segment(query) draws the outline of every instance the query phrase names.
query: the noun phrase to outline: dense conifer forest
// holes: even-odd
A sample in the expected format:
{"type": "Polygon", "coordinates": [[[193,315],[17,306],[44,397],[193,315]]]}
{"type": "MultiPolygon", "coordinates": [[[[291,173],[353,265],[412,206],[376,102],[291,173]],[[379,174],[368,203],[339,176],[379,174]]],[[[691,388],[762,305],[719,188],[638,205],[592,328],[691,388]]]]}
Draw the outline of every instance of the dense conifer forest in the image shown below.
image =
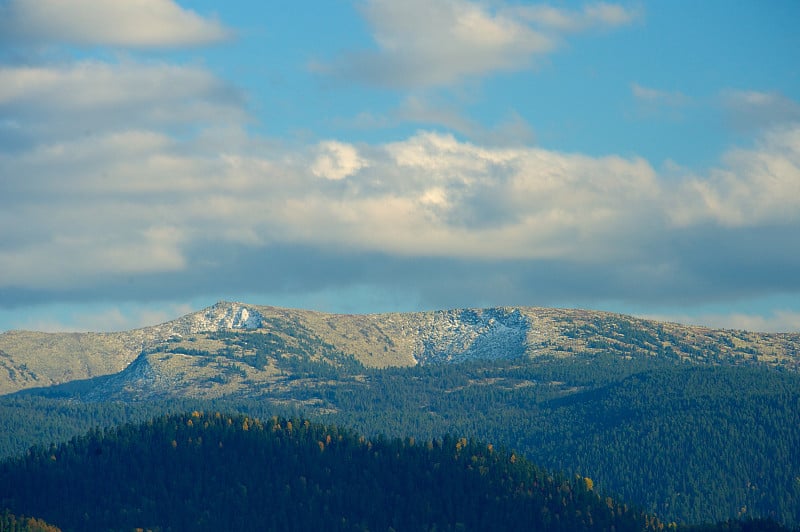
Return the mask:
{"type": "Polygon", "coordinates": [[[11,513],[6,509],[0,516],[0,532],[60,532],[59,528],[45,522],[40,519],[23,516],[17,516],[11,513]]]}
{"type": "Polygon", "coordinates": [[[596,488],[644,509],[666,522],[689,523],[718,522],[730,519],[771,518],[793,527],[800,523],[800,392],[800,377],[795,373],[756,368],[704,367],[650,359],[576,355],[570,358],[483,362],[388,369],[341,368],[308,360],[295,361],[292,377],[303,383],[292,391],[265,397],[233,397],[212,401],[185,399],[133,402],[86,402],[75,396],[16,395],[0,398],[0,452],[5,456],[19,456],[34,444],[57,443],[96,427],[111,427],[127,421],[142,421],[163,413],[198,410],[238,412],[268,420],[272,415],[305,416],[315,421],[349,427],[369,437],[384,434],[390,437],[414,437],[424,442],[455,433],[509,448],[546,469],[591,478],[596,488]]]}
{"type": "Polygon", "coordinates": [[[6,508],[0,518],[0,531],[117,530],[507,530],[609,530],[620,531],[675,530],[697,532],[737,531],[745,532],[789,530],[770,519],[727,520],[719,523],[686,526],[663,522],[600,492],[589,477],[554,475],[533,465],[520,455],[469,438],[448,436],[423,442],[412,438],[366,438],[348,430],[295,418],[273,417],[265,421],[247,415],[195,412],[189,414],[160,416],[143,423],[91,431],[64,444],[31,448],[24,456],[0,462],[0,506],[6,508]],[[58,528],[39,518],[17,517],[8,510],[44,516],[58,528]]]}
{"type": "Polygon", "coordinates": [[[265,421],[250,416],[195,412],[184,415],[163,416],[142,424],[130,424],[103,431],[96,430],[58,446],[39,448],[0,465],[0,504],[18,513],[41,516],[67,530],[131,530],[139,528],[158,530],[527,530],[657,530],[660,522],[594,491],[591,479],[550,475],[516,454],[465,438],[453,437],[424,441],[361,437],[352,432],[299,419],[271,418],[265,421]]]}

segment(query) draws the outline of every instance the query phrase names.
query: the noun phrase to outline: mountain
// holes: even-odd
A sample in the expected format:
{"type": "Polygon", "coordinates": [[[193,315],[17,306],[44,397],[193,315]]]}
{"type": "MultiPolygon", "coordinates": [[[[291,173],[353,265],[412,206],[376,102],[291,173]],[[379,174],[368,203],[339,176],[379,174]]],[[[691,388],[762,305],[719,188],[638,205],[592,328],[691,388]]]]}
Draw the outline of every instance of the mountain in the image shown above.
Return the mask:
{"type": "Polygon", "coordinates": [[[293,355],[336,363],[336,358],[351,357],[365,367],[402,367],[437,363],[599,353],[614,353],[623,357],[646,356],[693,362],[697,364],[764,365],[796,371],[800,368],[800,334],[771,334],[695,327],[634,318],[605,312],[521,307],[362,315],[340,315],[221,301],[213,306],[160,325],[116,333],[46,333],[11,331],[0,334],[0,394],[116,374],[128,368],[127,378],[140,383],[150,377],[155,388],[166,387],[172,390],[180,375],[188,379],[183,394],[209,396],[244,391],[237,381],[273,382],[281,373],[272,356],[257,366],[244,362],[255,351],[245,343],[233,347],[223,336],[227,333],[247,333],[255,343],[272,342],[272,355],[293,355]],[[214,380],[228,369],[228,388],[216,386],[214,380]],[[204,361],[191,356],[204,354],[204,361]]]}
{"type": "Polygon", "coordinates": [[[89,377],[0,395],[0,457],[21,456],[29,447],[65,441],[90,429],[194,410],[237,412],[267,420],[274,415],[306,417],[320,423],[348,426],[368,436],[414,437],[421,441],[457,434],[511,448],[548,470],[592,478],[596,487],[639,506],[666,522],[695,523],[744,518],[771,518],[790,526],[800,526],[800,373],[798,369],[798,335],[753,333],[681,326],[592,311],[525,308],[470,309],[408,314],[340,315],[221,302],[209,308],[152,328],[101,335],[41,335],[17,332],[0,336],[2,348],[16,366],[23,364],[45,384],[44,369],[65,355],[89,377]],[[107,353],[128,361],[123,370],[98,369],[107,353]],[[20,337],[35,338],[38,349],[27,350],[20,337]],[[113,352],[113,345],[131,345],[129,352],[113,352]]]}

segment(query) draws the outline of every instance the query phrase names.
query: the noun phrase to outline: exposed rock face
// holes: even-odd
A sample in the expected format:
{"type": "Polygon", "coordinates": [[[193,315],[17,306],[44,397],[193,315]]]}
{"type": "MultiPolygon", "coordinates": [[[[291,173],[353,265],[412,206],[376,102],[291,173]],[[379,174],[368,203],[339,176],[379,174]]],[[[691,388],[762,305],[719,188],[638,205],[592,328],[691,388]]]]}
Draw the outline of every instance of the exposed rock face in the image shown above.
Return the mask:
{"type": "Polygon", "coordinates": [[[189,332],[216,331],[227,329],[240,329],[251,330],[261,328],[263,323],[263,317],[258,311],[238,303],[232,303],[220,302],[198,313],[190,314],[191,322],[189,326],[189,332]]]}
{"type": "Polygon", "coordinates": [[[526,350],[526,337],[531,322],[518,310],[499,309],[473,310],[456,310],[433,313],[431,322],[417,332],[419,337],[414,355],[419,364],[477,359],[499,359],[516,358],[524,355],[526,350]]]}

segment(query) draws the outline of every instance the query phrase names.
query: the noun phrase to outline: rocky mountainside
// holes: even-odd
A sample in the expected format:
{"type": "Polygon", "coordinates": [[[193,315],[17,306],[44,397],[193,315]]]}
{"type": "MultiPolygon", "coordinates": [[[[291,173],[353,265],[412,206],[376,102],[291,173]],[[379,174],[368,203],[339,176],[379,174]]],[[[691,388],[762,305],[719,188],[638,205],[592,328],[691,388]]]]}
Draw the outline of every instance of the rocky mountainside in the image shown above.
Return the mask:
{"type": "Polygon", "coordinates": [[[800,365],[800,334],[774,334],[712,329],[651,321],[605,312],[521,307],[362,315],[342,315],[227,302],[220,303],[160,325],[118,333],[47,333],[12,331],[0,334],[0,394],[110,375],[107,385],[117,388],[146,383],[152,388],[172,389],[179,381],[187,394],[219,396],[254,385],[277,385],[297,361],[323,361],[336,365],[355,361],[367,367],[385,367],[554,355],[564,357],[579,353],[611,352],[622,357],[666,357],[700,364],[765,365],[796,371],[800,365]]]}

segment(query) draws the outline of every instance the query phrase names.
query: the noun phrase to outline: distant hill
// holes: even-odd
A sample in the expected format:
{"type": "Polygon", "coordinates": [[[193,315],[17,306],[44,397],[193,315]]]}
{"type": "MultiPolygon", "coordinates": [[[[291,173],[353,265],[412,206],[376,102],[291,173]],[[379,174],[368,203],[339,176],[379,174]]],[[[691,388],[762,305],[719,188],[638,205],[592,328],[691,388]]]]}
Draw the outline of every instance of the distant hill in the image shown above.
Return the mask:
{"type": "Polygon", "coordinates": [[[233,393],[247,393],[245,380],[269,384],[283,371],[276,362],[278,356],[298,356],[313,360],[328,359],[333,365],[350,358],[367,367],[399,367],[437,363],[599,353],[614,353],[623,357],[646,356],[689,361],[696,364],[763,365],[795,371],[800,367],[800,334],[774,334],[712,329],[645,320],[605,312],[536,308],[465,309],[429,312],[362,315],[342,315],[224,302],[160,325],[118,333],[44,333],[13,331],[0,334],[0,394],[120,373],[138,359],[129,377],[138,382],[150,374],[155,390],[162,384],[173,390],[179,375],[189,380],[180,386],[182,395],[218,396],[233,393]],[[232,347],[223,335],[230,332],[251,334],[254,343],[273,345],[270,355],[256,365],[246,362],[256,351],[243,341],[232,347]],[[212,379],[226,372],[225,387],[212,379]]]}
{"type": "Polygon", "coordinates": [[[597,530],[637,531],[658,529],[660,522],[594,491],[591,478],[564,478],[542,471],[518,456],[466,438],[449,437],[430,441],[367,439],[348,431],[295,419],[272,418],[264,421],[250,417],[198,413],[161,417],[143,424],[122,426],[104,434],[96,431],[63,445],[35,450],[20,460],[0,463],[0,507],[40,515],[67,530],[427,530],[562,530],[566,531],[597,530]]]}

